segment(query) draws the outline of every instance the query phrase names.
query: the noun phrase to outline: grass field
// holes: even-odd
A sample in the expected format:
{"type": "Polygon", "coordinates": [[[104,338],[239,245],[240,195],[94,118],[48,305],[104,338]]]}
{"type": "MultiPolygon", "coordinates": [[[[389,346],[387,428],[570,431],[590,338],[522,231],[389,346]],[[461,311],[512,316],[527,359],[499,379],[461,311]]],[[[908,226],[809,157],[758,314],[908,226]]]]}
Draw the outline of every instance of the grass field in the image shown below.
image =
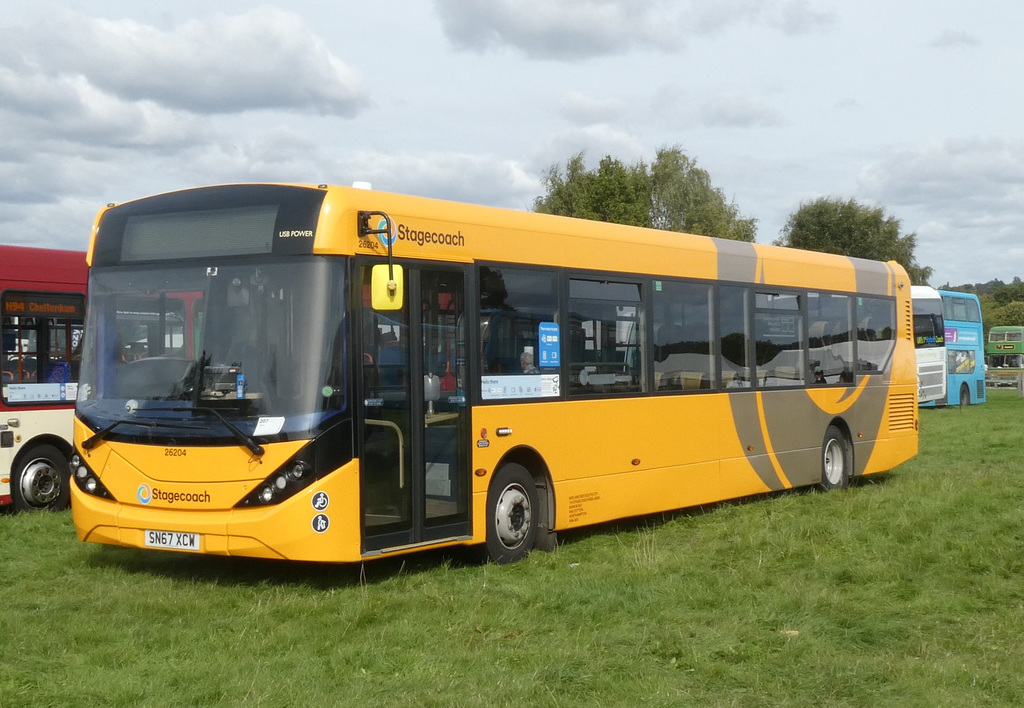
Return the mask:
{"type": "Polygon", "coordinates": [[[510,566],[474,565],[436,552],[358,566],[309,566],[126,550],[77,543],[69,514],[0,515],[0,706],[167,706],[232,705],[295,706],[1007,706],[1024,704],[1024,402],[1012,391],[994,391],[984,406],[922,411],[921,455],[896,470],[838,493],[789,493],[563,535],[561,548],[510,566]]]}

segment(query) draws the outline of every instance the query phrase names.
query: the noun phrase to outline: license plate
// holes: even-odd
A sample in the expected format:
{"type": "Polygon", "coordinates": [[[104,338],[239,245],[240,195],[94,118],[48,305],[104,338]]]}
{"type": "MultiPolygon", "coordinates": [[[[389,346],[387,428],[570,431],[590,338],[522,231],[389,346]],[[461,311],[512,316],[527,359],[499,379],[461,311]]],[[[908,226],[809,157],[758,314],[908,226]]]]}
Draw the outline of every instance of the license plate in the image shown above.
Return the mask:
{"type": "Polygon", "coordinates": [[[144,530],[144,537],[145,546],[159,548],[192,551],[200,551],[200,534],[193,533],[151,530],[144,530]]]}

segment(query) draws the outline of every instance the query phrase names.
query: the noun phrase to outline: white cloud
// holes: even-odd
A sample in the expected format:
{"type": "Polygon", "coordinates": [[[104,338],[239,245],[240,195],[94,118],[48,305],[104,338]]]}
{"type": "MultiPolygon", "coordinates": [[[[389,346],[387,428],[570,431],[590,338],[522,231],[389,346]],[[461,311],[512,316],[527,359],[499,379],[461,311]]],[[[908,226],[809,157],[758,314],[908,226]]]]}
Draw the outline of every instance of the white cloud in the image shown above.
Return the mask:
{"type": "MultiPolygon", "coordinates": [[[[195,141],[204,132],[193,115],[163,107],[150,101],[127,101],[100,90],[80,75],[52,75],[0,66],[0,116],[8,116],[7,147],[28,145],[32,141],[42,141],[50,150],[80,154],[116,147],[167,149],[195,141]]],[[[39,152],[37,143],[32,150],[39,152]]]]}
{"type": "Polygon", "coordinates": [[[479,51],[507,45],[518,48],[532,58],[571,60],[595,56],[620,54],[638,48],[654,48],[671,51],[681,48],[686,36],[680,29],[679,13],[674,4],[665,0],[562,0],[558,3],[547,0],[434,0],[448,39],[458,48],[479,51]]]}
{"type": "Polygon", "coordinates": [[[915,149],[901,149],[866,167],[861,174],[860,185],[864,194],[888,207],[903,223],[904,231],[918,233],[917,261],[936,269],[935,283],[950,282],[955,285],[990,279],[971,274],[1002,272],[1005,280],[1021,274],[1019,255],[1024,255],[1024,156],[1024,141],[993,138],[983,139],[971,138],[949,140],[915,149]]]}
{"type": "Polygon", "coordinates": [[[861,176],[862,188],[881,202],[900,205],[926,205],[938,212],[965,212],[973,217],[978,211],[988,215],[1004,209],[1011,209],[1024,222],[1024,140],[984,139],[966,139],[952,139],[922,148],[898,150],[887,157],[866,167],[861,176]]]}
{"type": "MultiPolygon", "coordinates": [[[[629,164],[643,158],[645,146],[635,135],[607,124],[595,124],[576,129],[555,133],[542,145],[534,162],[538,167],[538,175],[545,171],[554,164],[563,165],[570,156],[583,152],[588,169],[594,169],[602,157],[611,156],[629,164]]],[[[541,193],[538,187],[537,196],[541,193]]]]}
{"type": "Polygon", "coordinates": [[[965,31],[946,29],[938,37],[931,42],[929,46],[940,49],[971,47],[977,47],[981,45],[981,41],[975,36],[965,31]]]}
{"type": "Polygon", "coordinates": [[[375,189],[517,209],[530,208],[533,198],[541,192],[539,178],[528,175],[520,163],[487,155],[451,153],[395,154],[376,152],[359,152],[338,162],[335,174],[348,175],[348,182],[359,180],[370,181],[375,189]]]}
{"type": "Polygon", "coordinates": [[[666,85],[659,88],[653,95],[651,114],[656,116],[659,123],[677,128],[701,126],[711,128],[759,128],[780,126],[784,123],[782,113],[772,105],[740,91],[717,92],[695,98],[688,92],[676,85],[666,85]]]}
{"type": "Polygon", "coordinates": [[[515,47],[534,59],[576,60],[591,57],[622,54],[637,50],[678,51],[693,37],[715,33],[742,24],[764,25],[790,35],[801,34],[828,27],[834,23],[835,12],[816,10],[810,0],[729,0],[676,2],[671,0],[474,0],[434,0],[448,40],[459,49],[482,51],[507,46],[515,47]]]}
{"type": "Polygon", "coordinates": [[[260,109],[311,110],[330,115],[353,116],[368,103],[358,75],[329,50],[325,43],[297,15],[263,6],[237,15],[214,14],[165,30],[133,20],[105,20],[64,12],[21,33],[14,42],[27,63],[38,67],[39,72],[55,76],[79,75],[99,90],[129,101],[149,101],[169,108],[202,113],[229,113],[260,109]]]}
{"type": "Polygon", "coordinates": [[[606,123],[625,114],[626,110],[626,105],[618,99],[596,98],[585,94],[579,91],[570,91],[559,102],[560,113],[574,124],[585,125],[600,123],[606,123]]]}
{"type": "Polygon", "coordinates": [[[780,125],[782,121],[780,114],[773,107],[740,94],[733,93],[717,95],[704,102],[699,109],[700,122],[704,125],[711,126],[737,128],[768,127],[780,125]]]}

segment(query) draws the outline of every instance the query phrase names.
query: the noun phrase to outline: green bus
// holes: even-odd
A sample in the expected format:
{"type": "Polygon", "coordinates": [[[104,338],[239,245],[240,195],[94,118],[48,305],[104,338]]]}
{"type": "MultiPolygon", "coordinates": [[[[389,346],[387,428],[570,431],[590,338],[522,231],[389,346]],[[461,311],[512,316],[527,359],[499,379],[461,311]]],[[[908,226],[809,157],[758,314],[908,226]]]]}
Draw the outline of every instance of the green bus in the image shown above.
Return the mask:
{"type": "Polygon", "coordinates": [[[985,349],[986,364],[991,369],[1017,369],[1024,368],[1024,326],[995,326],[990,329],[985,349]]]}

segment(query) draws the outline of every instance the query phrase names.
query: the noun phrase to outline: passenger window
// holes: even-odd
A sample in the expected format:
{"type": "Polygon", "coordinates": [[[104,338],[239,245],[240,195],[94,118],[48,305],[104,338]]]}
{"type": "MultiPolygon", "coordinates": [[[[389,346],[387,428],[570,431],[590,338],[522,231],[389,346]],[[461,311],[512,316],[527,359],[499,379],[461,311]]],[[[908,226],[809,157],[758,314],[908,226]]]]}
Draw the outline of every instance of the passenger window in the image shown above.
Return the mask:
{"type": "Polygon", "coordinates": [[[714,374],[714,356],[712,348],[711,286],[706,284],[686,283],[654,280],[652,301],[654,345],[653,362],[655,391],[675,391],[711,389],[716,378],[714,374]]]}
{"type": "Polygon", "coordinates": [[[643,313],[639,284],[577,279],[570,280],[569,336],[570,340],[570,394],[640,393],[644,388],[643,313]]]}
{"type": "Polygon", "coordinates": [[[481,383],[483,400],[554,397],[560,396],[561,335],[558,317],[557,277],[555,272],[488,266],[479,269],[480,283],[481,383]]]}
{"type": "Polygon", "coordinates": [[[755,292],[755,348],[757,380],[759,386],[770,387],[803,386],[806,370],[799,296],[789,293],[767,292],[755,292]]]}
{"type": "Polygon", "coordinates": [[[750,338],[748,313],[749,309],[748,289],[741,286],[722,286],[719,291],[720,349],[722,356],[722,370],[720,374],[720,386],[727,388],[745,388],[751,386],[751,371],[749,357],[749,342],[750,338]]]}
{"type": "Polygon", "coordinates": [[[813,293],[808,294],[807,302],[808,318],[808,365],[812,384],[836,384],[853,382],[853,353],[851,299],[848,295],[813,293]]]}
{"type": "Polygon", "coordinates": [[[896,339],[896,322],[895,301],[890,299],[862,297],[857,299],[856,313],[857,321],[857,370],[866,373],[876,373],[887,370],[896,339]]]}

